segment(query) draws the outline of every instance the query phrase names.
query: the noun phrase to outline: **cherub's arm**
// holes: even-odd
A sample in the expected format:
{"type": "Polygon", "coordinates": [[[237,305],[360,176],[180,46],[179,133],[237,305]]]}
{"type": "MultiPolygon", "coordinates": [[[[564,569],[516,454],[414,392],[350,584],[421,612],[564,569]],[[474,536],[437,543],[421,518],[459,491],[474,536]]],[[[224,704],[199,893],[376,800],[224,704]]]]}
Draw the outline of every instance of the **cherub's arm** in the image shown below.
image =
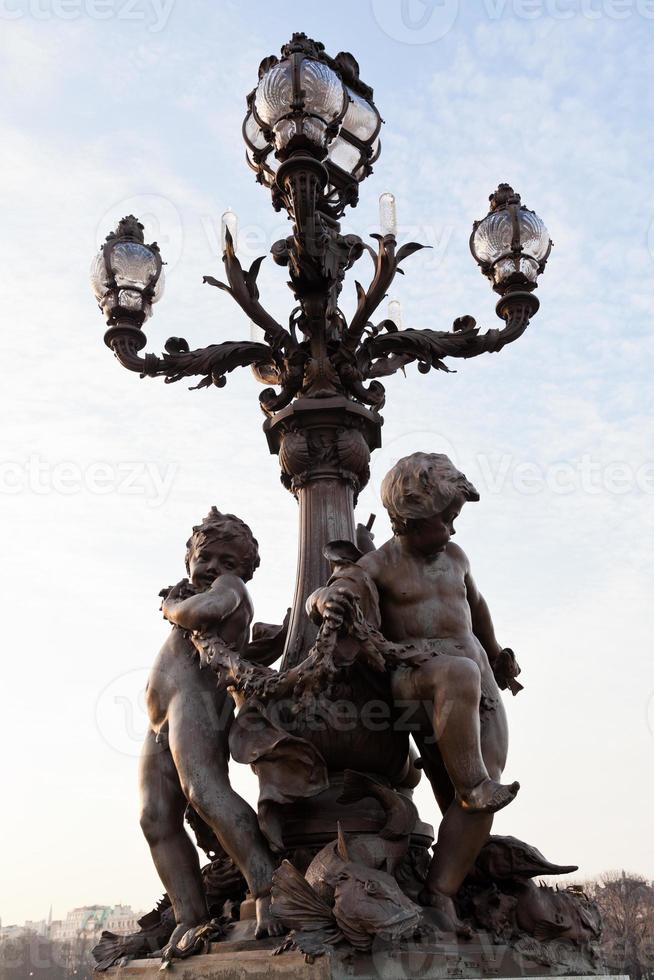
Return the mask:
{"type": "Polygon", "coordinates": [[[508,648],[502,648],[496,638],[489,608],[484,598],[479,591],[474,580],[466,558],[465,582],[468,602],[471,613],[473,632],[487,653],[490,665],[498,684],[501,689],[510,689],[515,696],[523,686],[515,679],[520,672],[520,668],[515,658],[513,651],[508,648]]]}
{"type": "Polygon", "coordinates": [[[496,638],[489,608],[484,598],[479,591],[472,575],[469,565],[466,566],[465,582],[467,593],[467,598],[471,613],[473,632],[487,653],[491,668],[499,656],[502,648],[496,638]]]}
{"type": "Polygon", "coordinates": [[[226,574],[218,577],[209,589],[184,598],[184,591],[188,592],[188,584],[185,590],[179,587],[184,583],[174,587],[162,603],[162,611],[165,618],[173,624],[190,631],[208,630],[216,626],[235,612],[243,601],[243,583],[234,575],[226,574]]]}
{"type": "Polygon", "coordinates": [[[306,608],[309,615],[317,623],[327,620],[336,628],[340,627],[345,617],[353,613],[353,600],[357,600],[365,619],[376,629],[380,625],[379,595],[374,579],[368,568],[364,567],[367,557],[361,562],[348,564],[338,569],[331,577],[326,586],[317,590],[307,599],[306,608]]]}

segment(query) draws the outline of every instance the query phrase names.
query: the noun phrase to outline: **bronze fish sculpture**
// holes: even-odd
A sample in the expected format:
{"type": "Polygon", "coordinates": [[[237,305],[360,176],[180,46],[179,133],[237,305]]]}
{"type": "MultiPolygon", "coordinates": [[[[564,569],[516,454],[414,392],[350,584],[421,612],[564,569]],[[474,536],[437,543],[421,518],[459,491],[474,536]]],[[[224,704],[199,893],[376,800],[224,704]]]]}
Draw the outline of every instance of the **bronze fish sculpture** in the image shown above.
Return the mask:
{"type": "Polygon", "coordinates": [[[357,950],[368,951],[376,938],[392,941],[417,932],[421,919],[421,909],[405,895],[392,875],[382,870],[370,867],[352,858],[339,824],[337,842],[324,848],[314,859],[322,877],[312,873],[312,878],[317,885],[321,880],[326,887],[320,890],[323,898],[289,861],[285,860],[273,876],[273,913],[291,930],[291,934],[278,952],[295,947],[310,956],[322,955],[329,946],[345,940],[357,950]],[[330,894],[334,897],[332,905],[325,900],[330,894]]]}

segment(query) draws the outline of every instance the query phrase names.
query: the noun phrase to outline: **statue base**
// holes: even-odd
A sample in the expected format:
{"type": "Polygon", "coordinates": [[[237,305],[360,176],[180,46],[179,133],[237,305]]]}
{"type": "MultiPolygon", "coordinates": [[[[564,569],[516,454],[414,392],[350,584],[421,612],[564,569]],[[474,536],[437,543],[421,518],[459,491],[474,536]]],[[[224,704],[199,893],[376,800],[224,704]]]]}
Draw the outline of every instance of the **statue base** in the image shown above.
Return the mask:
{"type": "MultiPolygon", "coordinates": [[[[367,952],[354,951],[349,947],[336,947],[328,953],[311,961],[300,952],[291,951],[272,955],[283,939],[253,940],[254,921],[246,920],[234,925],[228,939],[211,944],[209,952],[173,962],[172,969],[175,980],[273,980],[277,977],[292,980],[431,980],[487,978],[502,980],[580,977],[605,977],[609,980],[630,980],[625,976],[611,975],[598,963],[565,941],[540,942],[529,937],[511,945],[494,940],[488,933],[475,932],[470,940],[436,940],[430,939],[401,941],[391,945],[379,941],[367,952]]],[[[114,966],[102,975],[120,980],[152,980],[160,976],[161,963],[159,957],[131,961],[122,966],[114,966]]],[[[429,921],[430,911],[424,910],[425,919],[429,921]]]]}

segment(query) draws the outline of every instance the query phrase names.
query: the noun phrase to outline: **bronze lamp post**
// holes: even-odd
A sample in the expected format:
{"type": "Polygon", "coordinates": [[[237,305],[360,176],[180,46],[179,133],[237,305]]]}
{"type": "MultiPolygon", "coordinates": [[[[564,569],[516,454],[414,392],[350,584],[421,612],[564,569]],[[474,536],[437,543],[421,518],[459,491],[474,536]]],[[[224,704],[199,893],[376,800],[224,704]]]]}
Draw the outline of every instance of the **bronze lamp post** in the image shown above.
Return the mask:
{"type": "MultiPolygon", "coordinates": [[[[505,182],[490,196],[490,212],[473,226],[470,251],[496,293],[500,327],[482,333],[471,316],[458,316],[449,330],[403,328],[396,303],[378,323],[373,320],[404,260],[423,246],[412,241],[398,247],[395,198],[387,192],[380,197],[380,226],[371,246],[355,235],[342,235],[339,222],[379,155],[381,118],[352,54],[327,55],[322,44],[296,33],[280,54],[263,60],[243,125],[247,162],[290,221],[290,235],[272,246],[273,261],[286,269],[295,304],[286,325],[276,321],[261,303],[256,280],[262,257],[245,270],[238,261],[236,216],[225,211],[222,241],[226,283],[205,275],[204,282],[228,292],[252,322],[254,338],[192,349],[184,338],[170,337],[160,355],[145,352],[144,325],[163,292],[163,261],[156,243],[146,244],[142,224],[132,215],[123,218],[92,261],[91,286],[108,325],[104,340],[123,366],[143,377],[199,378],[195,388],[223,387],[230,371],[248,365],[264,387],[260,399],[268,448],[279,458],[283,482],[299,502],[300,533],[295,595],[287,629],[252,623],[252,608],[245,585],[259,561],[256,543],[243,521],[213,509],[187,544],[187,578],[160,593],[171,630],[150,674],[147,735],[141,760],[141,824],[169,901],[140,920],[141,932],[124,938],[105,932],[95,951],[102,970],[135,955],[162,955],[163,967],[231,936],[257,960],[256,941],[292,930],[275,951],[300,950],[308,958],[326,955],[325,976],[368,975],[379,964],[405,976],[489,976],[501,966],[507,976],[602,973],[593,945],[600,933],[599,912],[579,890],[535,886],[535,875],[571,873],[575,865],[553,865],[536,849],[513,837],[491,835],[493,814],[513,801],[520,783],[500,783],[509,746],[501,690],[520,691],[516,655],[497,640],[487,604],[472,582],[466,555],[448,542],[463,502],[480,498],[473,485],[441,453],[415,453],[399,461],[383,480],[382,498],[393,525],[393,538],[374,551],[353,521],[357,495],[369,479],[370,454],[381,442],[383,379],[415,361],[420,372],[449,371],[448,360],[499,351],[522,335],[540,306],[534,292],[553,245],[543,222],[505,182]],[[411,798],[423,769],[442,815],[432,856],[433,828],[422,822],[411,798]],[[366,255],[374,267],[367,287],[356,282],[357,309],[347,319],[338,303],[346,273],[366,255]],[[228,759],[251,766],[260,782],[257,814],[229,783],[228,759]],[[184,830],[183,810],[211,864],[202,869],[184,830]],[[281,669],[272,668],[285,642],[281,669]]],[[[213,953],[221,975],[235,972],[226,943],[213,953]]]]}

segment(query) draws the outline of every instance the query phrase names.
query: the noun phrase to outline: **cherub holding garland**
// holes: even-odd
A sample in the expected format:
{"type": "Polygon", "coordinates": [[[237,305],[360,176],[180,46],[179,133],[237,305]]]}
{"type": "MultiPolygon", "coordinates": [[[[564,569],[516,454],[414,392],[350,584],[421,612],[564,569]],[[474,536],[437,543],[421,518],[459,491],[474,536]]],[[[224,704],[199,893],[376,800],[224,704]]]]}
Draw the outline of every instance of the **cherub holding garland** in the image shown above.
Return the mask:
{"type": "Polygon", "coordinates": [[[276,862],[262,834],[254,810],[231,788],[228,770],[228,737],[233,715],[233,703],[225,684],[217,684],[216,671],[204,669],[192,638],[194,634],[211,635],[228,660],[231,653],[237,658],[247,648],[254,608],[245,585],[259,565],[258,545],[248,526],[237,517],[217,511],[215,506],[187,541],[186,564],[189,577],[167,591],[161,609],[173,628],[151,669],[146,696],[150,725],[140,762],[141,825],[149,845],[155,865],[173,906],[177,924],[167,951],[189,949],[206,930],[209,916],[197,853],[183,826],[187,801],[213,831],[224,849],[241,871],[256,902],[257,936],[280,935],[284,930],[270,912],[270,888],[276,862]]]}
{"type": "Polygon", "coordinates": [[[407,643],[407,664],[390,661],[393,698],[404,705],[415,703],[418,729],[415,734],[424,767],[444,816],[421,901],[440,910],[444,928],[463,930],[452,901],[490,833],[494,812],[511,803],[520,785],[500,783],[508,748],[507,721],[499,689],[509,687],[515,695],[521,687],[515,679],[519,669],[512,652],[497,643],[488,606],[476,586],[467,556],[452,540],[454,524],[465,502],[480,499],[476,489],[445,455],[416,453],[400,460],[385,477],[380,493],[393,525],[393,538],[357,561],[337,567],[327,586],[316,591],[307,602],[311,615],[338,628],[361,615],[397,649],[407,643]]]}

